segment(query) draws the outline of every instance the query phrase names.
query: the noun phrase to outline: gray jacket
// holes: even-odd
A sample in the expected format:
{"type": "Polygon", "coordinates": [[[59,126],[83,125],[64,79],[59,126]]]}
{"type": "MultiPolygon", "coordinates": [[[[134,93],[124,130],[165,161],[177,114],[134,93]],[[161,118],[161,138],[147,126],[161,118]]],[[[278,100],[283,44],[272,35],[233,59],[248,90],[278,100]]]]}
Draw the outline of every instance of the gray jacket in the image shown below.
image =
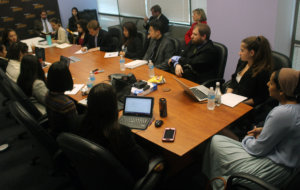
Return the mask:
{"type": "MultiPolygon", "coordinates": [[[[168,37],[164,36],[162,36],[162,38],[156,54],[155,58],[152,60],[155,67],[169,72],[170,68],[168,65],[168,61],[172,56],[175,52],[175,48],[173,43],[168,37]]],[[[149,46],[143,58],[144,60],[148,60],[150,59],[152,55],[157,42],[157,40],[155,40],[151,39],[149,46]]]]}

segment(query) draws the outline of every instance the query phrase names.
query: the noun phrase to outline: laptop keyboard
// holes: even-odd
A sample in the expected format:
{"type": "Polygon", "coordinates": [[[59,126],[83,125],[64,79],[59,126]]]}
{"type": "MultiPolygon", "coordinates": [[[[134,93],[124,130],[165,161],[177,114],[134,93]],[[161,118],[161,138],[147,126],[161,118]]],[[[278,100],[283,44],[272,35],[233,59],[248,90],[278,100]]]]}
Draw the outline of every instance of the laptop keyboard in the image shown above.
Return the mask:
{"type": "Polygon", "coordinates": [[[122,116],[119,121],[121,124],[126,125],[130,125],[134,124],[135,125],[143,125],[148,124],[149,120],[149,118],[145,118],[132,116],[125,116],[127,117],[122,116]]]}
{"type": "Polygon", "coordinates": [[[196,88],[192,88],[190,89],[194,94],[194,95],[201,99],[203,99],[207,98],[207,95],[203,93],[203,92],[196,88]]]}

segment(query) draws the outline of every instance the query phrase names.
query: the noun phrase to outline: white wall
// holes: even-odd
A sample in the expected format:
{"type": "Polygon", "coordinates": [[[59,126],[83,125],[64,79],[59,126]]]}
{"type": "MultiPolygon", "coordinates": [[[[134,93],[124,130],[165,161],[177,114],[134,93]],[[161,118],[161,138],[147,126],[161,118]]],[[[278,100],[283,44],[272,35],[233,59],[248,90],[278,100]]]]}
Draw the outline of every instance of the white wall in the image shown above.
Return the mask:
{"type": "Polygon", "coordinates": [[[68,20],[71,16],[71,10],[73,7],[77,7],[79,11],[81,11],[85,9],[97,9],[98,11],[98,7],[97,0],[58,0],[58,3],[60,14],[63,27],[66,28],[68,24],[68,20]]]}
{"type": "Polygon", "coordinates": [[[276,26],[275,37],[275,41],[274,45],[273,50],[280,52],[288,56],[290,56],[291,43],[294,17],[295,6],[296,0],[278,0],[277,21],[276,26]]]}

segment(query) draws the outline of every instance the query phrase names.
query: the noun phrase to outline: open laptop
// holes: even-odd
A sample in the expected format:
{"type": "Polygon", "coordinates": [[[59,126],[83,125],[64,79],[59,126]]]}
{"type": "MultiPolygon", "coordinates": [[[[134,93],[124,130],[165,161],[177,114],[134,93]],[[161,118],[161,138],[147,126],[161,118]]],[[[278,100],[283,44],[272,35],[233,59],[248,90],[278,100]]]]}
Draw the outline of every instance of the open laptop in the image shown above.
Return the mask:
{"type": "Polygon", "coordinates": [[[152,97],[131,96],[126,96],[125,98],[123,114],[119,119],[119,123],[133,129],[137,129],[144,130],[151,124],[153,117],[153,110],[154,98],[152,97]]]}
{"type": "Polygon", "coordinates": [[[185,84],[180,80],[174,77],[174,78],[180,85],[184,90],[184,91],[198,101],[202,101],[207,100],[207,97],[209,89],[203,85],[199,85],[194,87],[190,87],[185,84]]]}

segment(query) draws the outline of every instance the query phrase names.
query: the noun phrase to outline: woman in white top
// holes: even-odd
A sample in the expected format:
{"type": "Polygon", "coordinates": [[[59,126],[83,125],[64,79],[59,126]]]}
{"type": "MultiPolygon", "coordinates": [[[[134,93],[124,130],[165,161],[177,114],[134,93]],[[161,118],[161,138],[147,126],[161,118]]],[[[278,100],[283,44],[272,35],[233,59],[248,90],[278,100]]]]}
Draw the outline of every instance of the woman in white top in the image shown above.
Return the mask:
{"type": "Polygon", "coordinates": [[[45,80],[45,76],[44,72],[40,63],[36,57],[32,55],[25,55],[22,60],[21,63],[21,67],[20,74],[17,81],[18,86],[20,87],[27,96],[31,98],[31,100],[33,103],[42,114],[46,114],[45,103],[45,99],[46,95],[48,92],[48,88],[46,87],[45,80]]]}
{"type": "Polygon", "coordinates": [[[9,78],[15,82],[17,82],[20,72],[20,61],[22,60],[23,56],[27,54],[28,52],[28,47],[25,43],[19,42],[11,45],[9,50],[7,54],[7,57],[9,61],[6,70],[6,74],[9,78]]]}
{"type": "Polygon", "coordinates": [[[63,43],[69,43],[67,35],[65,30],[61,25],[60,20],[56,18],[52,18],[50,21],[50,23],[52,27],[55,31],[55,36],[53,40],[51,41],[54,43],[62,44],[63,43]]]}

